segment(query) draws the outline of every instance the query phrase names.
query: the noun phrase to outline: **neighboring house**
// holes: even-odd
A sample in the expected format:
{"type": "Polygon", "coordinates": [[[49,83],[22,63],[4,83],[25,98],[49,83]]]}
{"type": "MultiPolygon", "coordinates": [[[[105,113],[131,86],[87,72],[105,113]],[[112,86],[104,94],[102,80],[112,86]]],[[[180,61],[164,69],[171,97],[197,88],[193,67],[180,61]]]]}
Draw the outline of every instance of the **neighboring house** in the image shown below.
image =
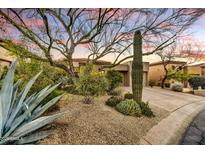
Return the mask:
{"type": "Polygon", "coordinates": [[[6,67],[7,67],[11,64],[13,59],[8,53],[8,51],[0,47],[0,79],[2,76],[2,74],[5,68],[6,67]]]}
{"type": "MultiPolygon", "coordinates": [[[[132,61],[128,61],[128,62],[123,63],[112,68],[113,69],[119,71],[123,76],[123,85],[126,86],[130,86],[132,85],[131,74],[132,61]]],[[[148,84],[148,76],[149,66],[149,62],[143,62],[143,86],[147,86],[148,84]]],[[[74,65],[76,73],[80,72],[79,71],[80,66],[84,66],[87,62],[87,59],[85,58],[77,58],[73,60],[74,65]]],[[[102,60],[98,60],[95,64],[97,68],[101,68],[104,65],[111,65],[111,62],[106,61],[102,60]]],[[[105,74],[108,69],[109,68],[106,68],[100,71],[105,71],[105,74]]],[[[66,60],[63,60],[64,63],[66,63],[66,60]]]]}
{"type": "MultiPolygon", "coordinates": [[[[155,80],[158,87],[159,85],[160,87],[162,80],[163,76],[165,75],[165,71],[163,65],[163,64],[160,60],[160,62],[151,63],[149,66],[149,80],[155,80]]],[[[182,73],[186,73],[190,75],[198,76],[205,75],[205,64],[199,64],[195,65],[189,65],[185,67],[181,70],[182,73]]],[[[179,61],[169,61],[169,64],[167,64],[167,68],[170,70],[180,66],[187,63],[179,61]]],[[[186,83],[185,81],[184,86],[187,86],[187,82],[186,83]]],[[[169,84],[170,83],[174,80],[169,80],[169,84]]]]}
{"type": "Polygon", "coordinates": [[[0,47],[0,66],[1,68],[6,67],[8,67],[11,63],[13,61],[14,57],[10,56],[8,53],[8,51],[0,47]]]}

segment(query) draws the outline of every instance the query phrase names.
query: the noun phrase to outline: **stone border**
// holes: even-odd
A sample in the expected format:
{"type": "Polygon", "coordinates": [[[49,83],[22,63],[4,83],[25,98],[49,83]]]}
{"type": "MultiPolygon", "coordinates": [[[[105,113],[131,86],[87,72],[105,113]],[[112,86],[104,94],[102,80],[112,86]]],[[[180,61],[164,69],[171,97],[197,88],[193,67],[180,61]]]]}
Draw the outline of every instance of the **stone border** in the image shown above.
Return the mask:
{"type": "Polygon", "coordinates": [[[147,145],[167,145],[179,144],[183,136],[183,135],[187,128],[196,116],[199,113],[203,110],[205,109],[205,100],[202,101],[194,102],[190,104],[188,104],[178,109],[173,112],[167,117],[161,121],[156,125],[150,129],[146,135],[147,136],[142,137],[140,141],[140,144],[147,145]]]}

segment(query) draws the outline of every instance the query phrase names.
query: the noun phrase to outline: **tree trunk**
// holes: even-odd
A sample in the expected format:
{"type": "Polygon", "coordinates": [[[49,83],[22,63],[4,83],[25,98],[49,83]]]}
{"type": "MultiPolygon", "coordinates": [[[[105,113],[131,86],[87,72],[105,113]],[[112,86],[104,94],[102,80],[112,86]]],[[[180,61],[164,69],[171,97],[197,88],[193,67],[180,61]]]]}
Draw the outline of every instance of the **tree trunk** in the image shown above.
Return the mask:
{"type": "Polygon", "coordinates": [[[140,31],[136,31],[134,35],[134,41],[133,50],[134,54],[132,66],[132,84],[133,98],[136,102],[141,103],[142,101],[142,92],[143,84],[142,86],[143,78],[143,70],[142,53],[142,38],[141,33],[140,31]]]}
{"type": "Polygon", "coordinates": [[[163,80],[162,78],[161,88],[164,88],[164,85],[167,78],[167,76],[164,76],[163,80]]]}

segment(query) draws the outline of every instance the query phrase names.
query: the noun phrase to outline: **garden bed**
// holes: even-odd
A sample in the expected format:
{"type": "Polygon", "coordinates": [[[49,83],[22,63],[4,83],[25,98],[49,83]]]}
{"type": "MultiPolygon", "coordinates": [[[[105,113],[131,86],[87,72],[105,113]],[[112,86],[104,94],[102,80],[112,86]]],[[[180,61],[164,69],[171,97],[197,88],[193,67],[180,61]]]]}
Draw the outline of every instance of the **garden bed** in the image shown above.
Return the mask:
{"type": "Polygon", "coordinates": [[[59,102],[60,110],[63,111],[69,111],[66,115],[50,126],[53,130],[53,134],[45,139],[38,142],[41,144],[138,144],[141,137],[145,135],[148,130],[158,123],[161,119],[166,117],[168,115],[167,111],[157,108],[152,108],[156,116],[154,118],[126,116],[116,111],[115,109],[105,105],[105,101],[109,96],[104,96],[96,99],[94,104],[84,104],[80,101],[82,97],[71,95],[67,95],[59,102]]]}

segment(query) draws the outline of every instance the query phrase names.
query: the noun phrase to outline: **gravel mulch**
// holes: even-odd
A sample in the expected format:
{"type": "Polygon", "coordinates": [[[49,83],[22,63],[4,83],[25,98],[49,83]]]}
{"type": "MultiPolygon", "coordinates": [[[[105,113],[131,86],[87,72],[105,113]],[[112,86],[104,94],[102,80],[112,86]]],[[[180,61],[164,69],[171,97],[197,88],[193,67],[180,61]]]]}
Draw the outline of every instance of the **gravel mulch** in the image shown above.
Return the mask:
{"type": "Polygon", "coordinates": [[[85,145],[92,144],[96,145],[101,144],[138,144],[141,137],[145,135],[148,130],[155,125],[162,119],[168,115],[167,111],[154,107],[152,107],[154,112],[156,116],[154,118],[126,116],[116,111],[115,109],[105,105],[105,101],[108,97],[106,96],[96,99],[94,104],[83,104],[80,100],[83,98],[79,96],[68,95],[58,104],[61,111],[68,111],[68,113],[62,118],[58,120],[50,126],[53,130],[53,134],[46,138],[40,141],[40,144],[70,144],[85,145]]]}

